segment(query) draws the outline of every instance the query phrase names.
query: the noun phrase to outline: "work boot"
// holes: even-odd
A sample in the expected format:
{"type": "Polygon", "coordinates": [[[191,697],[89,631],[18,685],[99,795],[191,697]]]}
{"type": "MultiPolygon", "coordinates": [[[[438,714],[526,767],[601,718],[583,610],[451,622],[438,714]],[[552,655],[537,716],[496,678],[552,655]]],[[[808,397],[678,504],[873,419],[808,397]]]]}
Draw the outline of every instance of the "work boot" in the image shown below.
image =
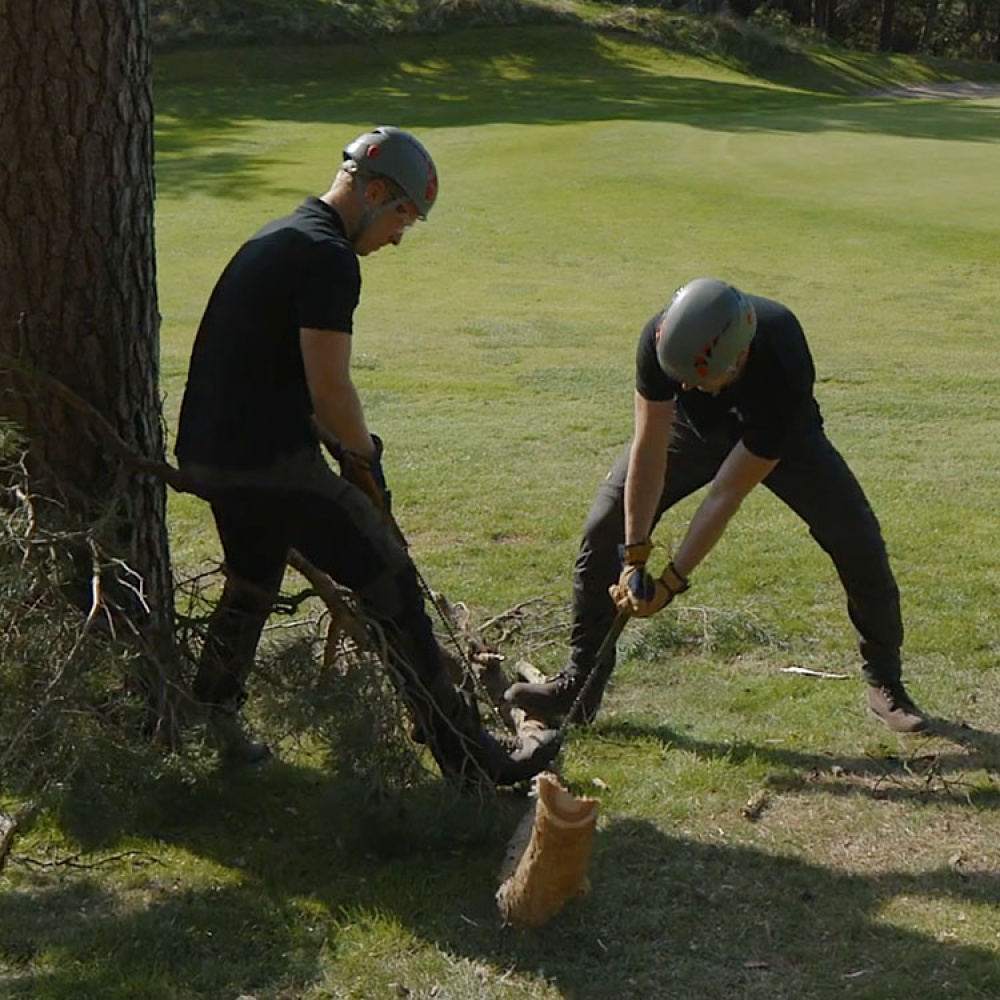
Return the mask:
{"type": "MultiPolygon", "coordinates": [[[[511,685],[504,694],[505,701],[521,709],[530,716],[553,724],[562,720],[573,706],[588,676],[572,666],[567,666],[545,681],[536,683],[520,682],[511,685]]],[[[593,722],[599,709],[610,672],[610,668],[598,672],[589,685],[584,696],[577,707],[572,722],[587,725],[593,722]]]]}
{"type": "Polygon", "coordinates": [[[257,765],[269,759],[272,755],[271,748],[266,742],[254,739],[249,732],[238,711],[227,707],[213,706],[209,713],[206,729],[209,741],[215,748],[223,762],[230,765],[257,765]]]}
{"type": "Polygon", "coordinates": [[[896,732],[907,733],[923,730],[927,724],[926,717],[910,698],[901,681],[896,681],[879,685],[873,684],[868,685],[867,698],[868,706],[871,712],[890,729],[896,732]]]}
{"type": "Polygon", "coordinates": [[[431,751],[443,775],[465,786],[475,786],[485,782],[497,786],[512,785],[528,780],[551,765],[559,749],[559,735],[553,730],[536,730],[522,737],[495,737],[483,727],[476,704],[472,699],[450,687],[439,692],[435,708],[424,706],[428,719],[418,720],[417,730],[431,751]]]}
{"type": "Polygon", "coordinates": [[[431,743],[432,752],[443,775],[467,788],[486,783],[496,786],[514,785],[528,780],[550,767],[558,752],[560,745],[558,733],[551,729],[534,731],[529,738],[509,736],[496,737],[480,726],[478,733],[459,737],[462,746],[458,748],[450,741],[449,749],[445,750],[446,741],[440,740],[431,743]]]}

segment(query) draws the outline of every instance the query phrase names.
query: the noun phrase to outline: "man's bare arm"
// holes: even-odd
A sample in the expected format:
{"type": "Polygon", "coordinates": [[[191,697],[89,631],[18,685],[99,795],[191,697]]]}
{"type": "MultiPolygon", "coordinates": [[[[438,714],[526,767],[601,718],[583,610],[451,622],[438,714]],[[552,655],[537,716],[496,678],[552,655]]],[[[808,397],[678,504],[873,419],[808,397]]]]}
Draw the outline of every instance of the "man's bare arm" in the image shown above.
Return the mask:
{"type": "Polygon", "coordinates": [[[674,401],[651,402],[636,392],[634,405],[635,413],[635,429],[625,486],[625,542],[632,545],[648,539],[665,480],[667,463],[667,449],[672,431],[675,409],[674,401]]]}
{"type": "Polygon", "coordinates": [[[709,493],[698,508],[672,561],[677,571],[687,577],[707,555],[721,537],[729,521],[749,492],[765,478],[778,464],[777,460],[765,459],[754,455],[740,441],[724,460],[709,489],[709,493]]]}
{"type": "Polygon", "coordinates": [[[352,338],[349,334],[338,331],[303,328],[300,332],[300,344],[306,376],[319,432],[328,445],[337,441],[346,449],[370,459],[374,454],[374,445],[367,427],[361,402],[351,378],[350,369],[352,338]]]}

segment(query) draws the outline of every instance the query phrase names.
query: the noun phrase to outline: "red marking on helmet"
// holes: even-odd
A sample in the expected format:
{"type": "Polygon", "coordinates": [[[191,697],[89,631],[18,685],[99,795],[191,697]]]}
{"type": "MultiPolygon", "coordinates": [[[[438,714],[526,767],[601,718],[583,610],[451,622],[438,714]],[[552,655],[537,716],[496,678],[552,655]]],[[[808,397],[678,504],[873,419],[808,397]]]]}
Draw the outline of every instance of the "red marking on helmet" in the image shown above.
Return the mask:
{"type": "Polygon", "coordinates": [[[695,359],[695,363],[701,362],[706,363],[707,359],[711,359],[715,348],[722,334],[718,335],[702,347],[700,352],[695,359]]]}
{"type": "Polygon", "coordinates": [[[428,202],[433,201],[436,196],[438,185],[438,179],[436,174],[430,164],[428,164],[428,180],[425,192],[425,198],[428,202]]]}
{"type": "Polygon", "coordinates": [[[722,334],[720,333],[713,338],[709,343],[705,344],[695,356],[692,363],[699,376],[703,377],[707,377],[709,373],[709,364],[714,352],[714,348],[718,343],[721,338],[722,334]]]}
{"type": "Polygon", "coordinates": [[[370,159],[376,159],[380,154],[380,146],[376,145],[370,145],[366,152],[366,157],[370,159]]]}

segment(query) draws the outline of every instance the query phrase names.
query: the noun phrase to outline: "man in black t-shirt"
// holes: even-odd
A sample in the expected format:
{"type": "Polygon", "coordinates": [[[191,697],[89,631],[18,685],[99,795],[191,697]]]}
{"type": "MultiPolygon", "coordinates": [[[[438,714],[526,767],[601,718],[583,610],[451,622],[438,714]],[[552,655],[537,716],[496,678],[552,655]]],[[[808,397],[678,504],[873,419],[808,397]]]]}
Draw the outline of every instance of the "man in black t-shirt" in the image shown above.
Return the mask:
{"type": "Polygon", "coordinates": [[[181,468],[198,494],[210,501],[224,552],[228,582],[207,634],[195,683],[195,695],[210,707],[210,729],[229,756],[249,761],[264,759],[269,748],[248,738],[237,718],[260,635],[282,580],[290,548],[357,594],[365,613],[379,624],[388,646],[387,664],[414,720],[414,732],[428,745],[443,773],[465,780],[483,777],[499,785],[528,779],[549,764],[557,749],[555,734],[544,734],[530,746],[501,743],[482,728],[475,704],[454,687],[444,671],[415,570],[392,520],[381,461],[382,441],[370,433],[350,371],[353,319],[361,288],[359,257],[400,242],[408,226],[427,215],[437,196],[438,178],[431,156],[411,134],[392,127],[379,127],[358,137],[344,149],[342,164],[326,194],[309,198],[291,215],[267,225],[237,251],[214,288],[195,339],[175,449],[181,468]],[[341,475],[335,474],[321,456],[321,440],[339,457],[341,475]]]}
{"type": "Polygon", "coordinates": [[[555,719],[575,708],[575,717],[589,722],[595,714],[614,664],[613,642],[600,663],[596,662],[617,615],[650,616],[688,588],[688,577],[712,549],[748,493],[761,482],[800,516],[834,564],[847,595],[848,613],[858,635],[871,711],[893,731],[908,732],[924,728],[926,719],[910,699],[901,680],[900,650],[903,633],[898,594],[878,522],[856,478],[827,438],[813,390],[815,371],[801,326],[789,308],[768,299],[746,295],[716,279],[698,279],[679,289],[667,307],[649,320],[640,336],[637,354],[634,439],[601,487],[586,523],[574,574],[574,608],[569,665],[547,682],[514,684],[505,695],[509,701],[543,718],[555,719]],[[710,487],[666,571],[656,580],[646,570],[652,531],[665,511],[709,482],[710,487]]]}

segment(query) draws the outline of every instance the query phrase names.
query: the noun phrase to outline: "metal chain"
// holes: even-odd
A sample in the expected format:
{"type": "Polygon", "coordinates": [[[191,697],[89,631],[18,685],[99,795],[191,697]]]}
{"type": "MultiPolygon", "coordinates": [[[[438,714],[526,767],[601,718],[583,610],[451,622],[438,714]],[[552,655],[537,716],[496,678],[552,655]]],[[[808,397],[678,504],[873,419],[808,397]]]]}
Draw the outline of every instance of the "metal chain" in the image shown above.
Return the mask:
{"type": "MultiPolygon", "coordinates": [[[[473,668],[469,657],[450,618],[411,557],[411,561],[419,584],[426,598],[436,610],[462,667],[463,674],[470,679],[478,699],[489,707],[491,714],[507,732],[515,733],[513,722],[505,719],[486,691],[473,668]]],[[[390,528],[394,533],[409,556],[409,543],[391,512],[387,510],[386,514],[390,528]]]]}
{"type": "Polygon", "coordinates": [[[509,732],[515,732],[513,723],[505,719],[488,694],[473,668],[470,660],[453,624],[438,598],[429,586],[419,569],[415,566],[417,579],[427,598],[437,612],[449,640],[453,646],[462,666],[463,674],[470,679],[480,701],[485,703],[489,708],[492,716],[509,732]]]}

